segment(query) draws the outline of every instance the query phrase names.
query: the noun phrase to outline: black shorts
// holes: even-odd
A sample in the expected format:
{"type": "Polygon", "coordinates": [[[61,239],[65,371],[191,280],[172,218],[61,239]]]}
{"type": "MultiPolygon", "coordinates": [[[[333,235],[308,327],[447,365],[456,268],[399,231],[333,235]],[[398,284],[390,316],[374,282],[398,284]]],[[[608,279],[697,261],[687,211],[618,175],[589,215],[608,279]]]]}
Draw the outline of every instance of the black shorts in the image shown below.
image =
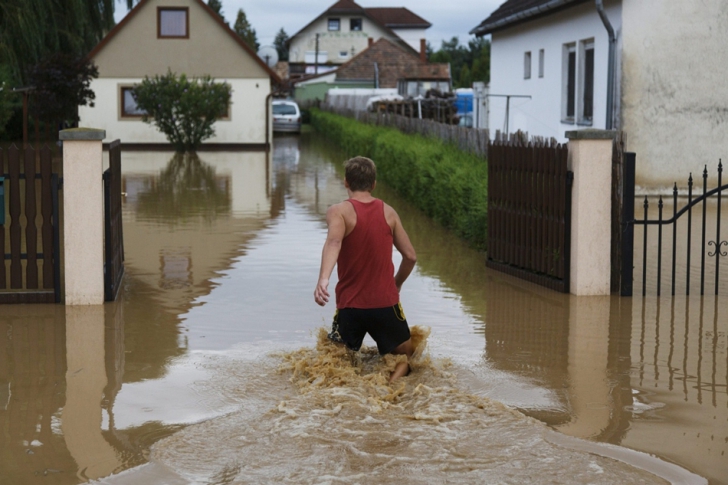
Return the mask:
{"type": "Polygon", "coordinates": [[[362,344],[365,334],[368,333],[376,342],[379,353],[383,355],[391,352],[410,338],[410,331],[401,304],[399,303],[390,307],[371,309],[346,308],[337,310],[333,318],[332,330],[328,336],[333,341],[343,343],[351,350],[358,351],[362,344]]]}

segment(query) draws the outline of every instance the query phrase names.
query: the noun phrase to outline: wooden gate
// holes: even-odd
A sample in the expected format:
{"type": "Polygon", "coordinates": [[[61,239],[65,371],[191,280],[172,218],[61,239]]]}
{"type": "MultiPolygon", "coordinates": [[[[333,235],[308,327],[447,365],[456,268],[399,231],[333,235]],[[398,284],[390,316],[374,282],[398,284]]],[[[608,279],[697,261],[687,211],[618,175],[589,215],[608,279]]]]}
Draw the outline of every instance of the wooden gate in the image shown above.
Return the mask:
{"type": "Polygon", "coordinates": [[[103,173],[105,216],[105,262],[104,269],[105,301],[114,301],[118,294],[124,272],[124,254],[122,216],[121,152],[120,140],[115,140],[109,146],[109,168],[103,173]]]}
{"type": "Polygon", "coordinates": [[[560,145],[540,143],[496,142],[488,146],[488,251],[487,266],[522,278],[555,290],[568,293],[570,289],[571,190],[573,183],[573,172],[567,170],[568,147],[560,145]]]}
{"type": "Polygon", "coordinates": [[[30,147],[20,149],[13,145],[6,150],[0,149],[0,303],[56,303],[61,301],[60,286],[59,219],[58,192],[60,186],[58,174],[52,172],[53,153],[46,144],[40,150],[30,147]]]}

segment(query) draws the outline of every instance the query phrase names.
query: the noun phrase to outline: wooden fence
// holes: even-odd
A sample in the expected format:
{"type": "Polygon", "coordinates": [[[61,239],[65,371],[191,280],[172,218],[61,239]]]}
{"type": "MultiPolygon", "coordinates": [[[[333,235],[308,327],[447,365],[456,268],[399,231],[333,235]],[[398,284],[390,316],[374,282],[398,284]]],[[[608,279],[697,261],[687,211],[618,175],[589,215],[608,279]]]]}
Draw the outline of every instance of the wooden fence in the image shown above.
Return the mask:
{"type": "Polygon", "coordinates": [[[488,164],[488,256],[487,265],[492,268],[509,273],[562,292],[569,292],[571,213],[571,189],[573,181],[573,173],[567,170],[568,147],[563,145],[540,143],[510,143],[496,142],[490,146],[488,164]]]}
{"type": "Polygon", "coordinates": [[[397,114],[379,112],[357,111],[345,109],[338,109],[322,106],[324,110],[343,116],[355,119],[365,123],[395,128],[407,134],[418,134],[422,136],[437,138],[447,143],[452,143],[461,150],[481,156],[485,158],[488,153],[489,134],[488,130],[476,129],[441,123],[433,120],[404,116],[397,114]]]}
{"type": "Polygon", "coordinates": [[[58,245],[58,176],[52,173],[52,151],[47,145],[39,150],[29,147],[21,149],[13,145],[6,150],[0,150],[0,177],[4,178],[5,198],[8,202],[6,212],[4,200],[0,200],[0,208],[3,212],[0,216],[0,303],[48,303],[60,301],[58,245]]]}

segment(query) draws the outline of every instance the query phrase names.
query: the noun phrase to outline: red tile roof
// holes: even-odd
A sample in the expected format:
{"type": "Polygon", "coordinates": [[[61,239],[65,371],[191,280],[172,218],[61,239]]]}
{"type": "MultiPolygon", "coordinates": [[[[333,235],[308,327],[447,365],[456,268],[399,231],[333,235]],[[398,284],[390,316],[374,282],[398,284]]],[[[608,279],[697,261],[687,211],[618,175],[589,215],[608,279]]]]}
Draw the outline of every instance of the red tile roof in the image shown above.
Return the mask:
{"type": "Polygon", "coordinates": [[[379,88],[396,88],[398,79],[450,80],[450,66],[446,63],[430,63],[424,62],[417,56],[386,39],[382,38],[337,69],[337,80],[373,80],[376,75],[374,64],[376,63],[379,76],[379,88]]]}
{"type": "Polygon", "coordinates": [[[380,24],[390,28],[429,28],[432,24],[412,12],[406,8],[402,7],[398,8],[391,8],[385,7],[383,8],[366,8],[364,9],[370,18],[380,24]]]}
{"type": "Polygon", "coordinates": [[[352,0],[339,0],[334,4],[327,9],[326,13],[363,13],[364,9],[359,5],[352,0]]]}

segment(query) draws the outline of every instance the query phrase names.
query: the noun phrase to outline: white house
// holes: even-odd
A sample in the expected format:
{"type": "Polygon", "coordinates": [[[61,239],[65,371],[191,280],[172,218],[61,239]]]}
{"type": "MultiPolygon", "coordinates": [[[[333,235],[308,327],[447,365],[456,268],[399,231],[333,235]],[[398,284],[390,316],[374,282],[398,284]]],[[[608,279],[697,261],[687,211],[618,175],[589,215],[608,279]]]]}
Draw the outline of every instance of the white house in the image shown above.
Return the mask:
{"type": "Polygon", "coordinates": [[[218,82],[228,83],[232,88],[231,102],[226,115],[214,124],[215,135],[202,146],[221,148],[264,148],[271,141],[270,103],[273,83],[278,81],[276,74],[201,0],[141,0],[113,30],[94,49],[88,56],[98,66],[99,76],[90,85],[96,96],[94,107],[84,106],[79,108],[80,126],[106,129],[107,140],[120,139],[125,147],[151,148],[157,145],[163,147],[169,146],[165,136],[152,125],[143,123],[131,93],[134,86],[145,78],[170,71],[192,77],[210,75],[218,82]]]}
{"type": "Polygon", "coordinates": [[[689,172],[695,177],[706,164],[714,167],[720,158],[728,158],[728,81],[728,29],[728,4],[723,0],[696,2],[671,0],[507,0],[471,32],[479,36],[491,34],[490,126],[492,130],[524,131],[565,141],[564,131],[586,128],[607,128],[611,117],[611,128],[625,131],[626,149],[637,153],[637,183],[649,186],[685,184],[689,172]],[[610,74],[608,25],[614,33],[613,91],[609,97],[608,83],[610,74]]]}
{"type": "Polygon", "coordinates": [[[292,77],[308,74],[319,74],[345,63],[368,47],[374,41],[384,38],[410,50],[415,54],[424,48],[426,30],[431,24],[404,7],[389,7],[363,8],[352,0],[339,0],[292,36],[289,41],[289,68],[292,77]]]}

